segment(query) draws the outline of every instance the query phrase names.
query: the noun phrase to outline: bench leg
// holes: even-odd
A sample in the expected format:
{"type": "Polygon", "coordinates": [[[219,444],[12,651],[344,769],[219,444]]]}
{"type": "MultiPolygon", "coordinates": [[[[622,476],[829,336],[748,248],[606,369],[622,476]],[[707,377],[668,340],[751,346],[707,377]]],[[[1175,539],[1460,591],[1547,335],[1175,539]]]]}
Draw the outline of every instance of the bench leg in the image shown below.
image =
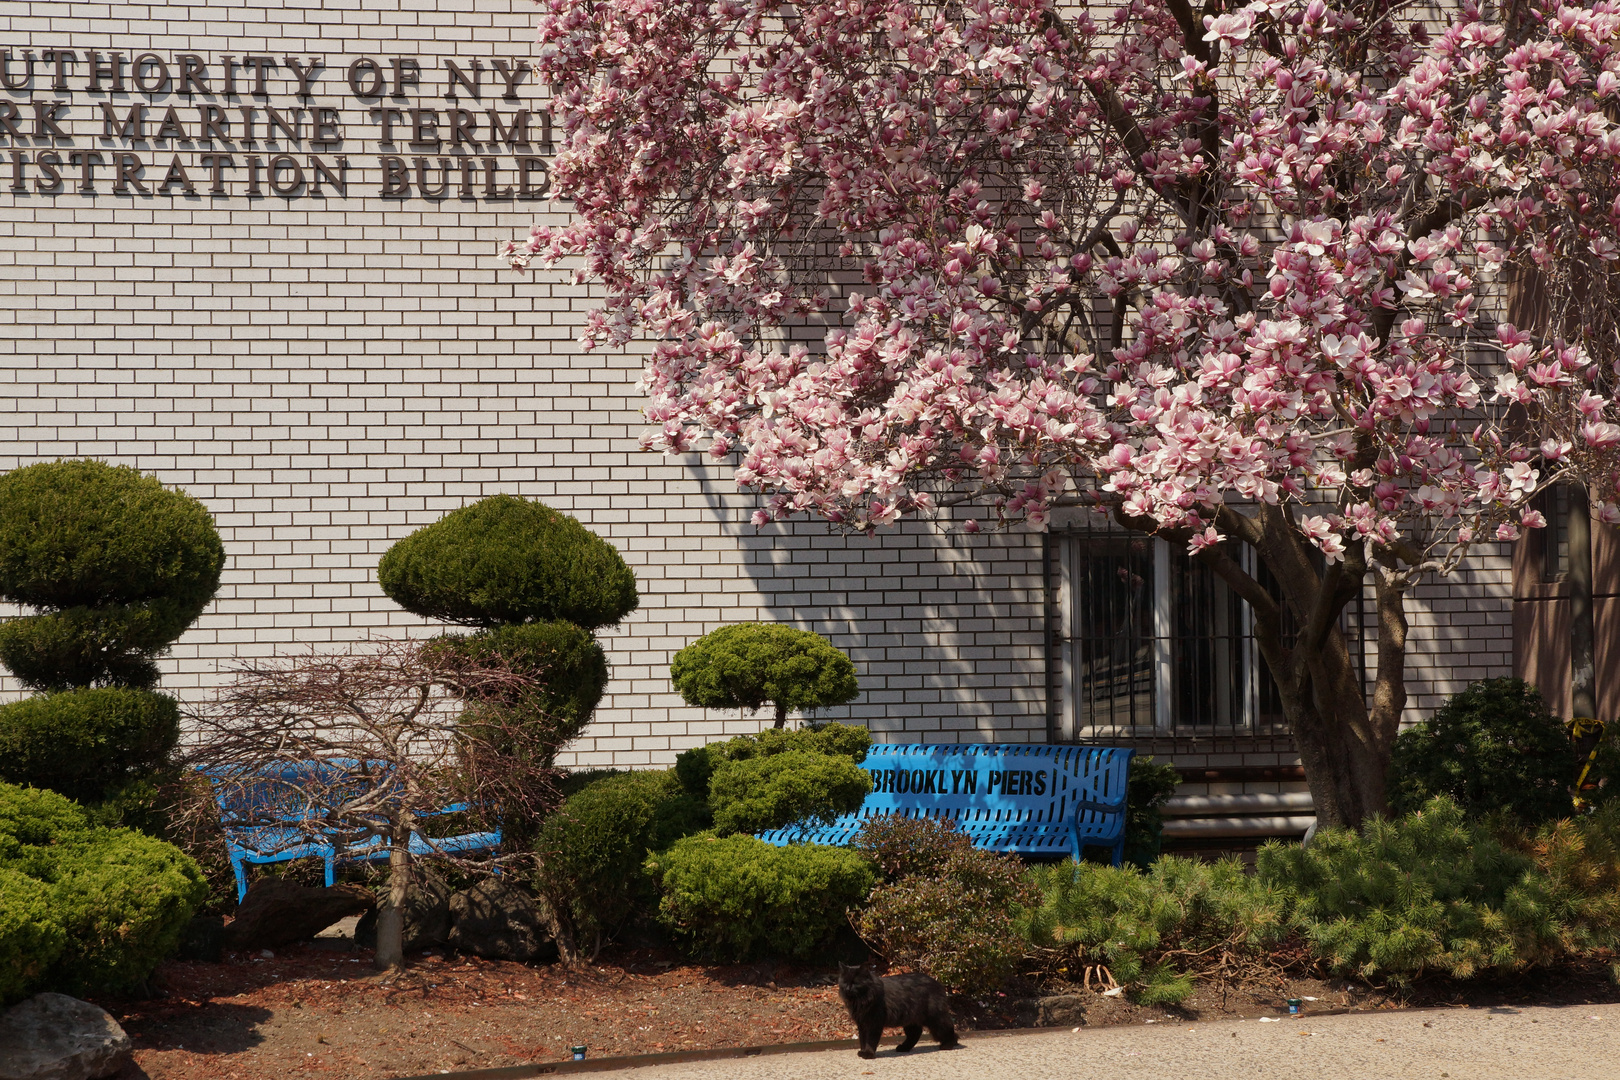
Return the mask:
{"type": "Polygon", "coordinates": [[[247,883],[244,863],[240,857],[231,857],[231,864],[237,885],[239,905],[245,897],[247,889],[247,883]]]}
{"type": "Polygon", "coordinates": [[[1112,865],[1117,868],[1122,866],[1123,856],[1123,836],[1118,840],[1112,850],[1112,865]]]}
{"type": "Polygon", "coordinates": [[[325,877],[325,885],[329,888],[333,887],[335,880],[335,848],[328,848],[323,857],[324,861],[325,877]]]}

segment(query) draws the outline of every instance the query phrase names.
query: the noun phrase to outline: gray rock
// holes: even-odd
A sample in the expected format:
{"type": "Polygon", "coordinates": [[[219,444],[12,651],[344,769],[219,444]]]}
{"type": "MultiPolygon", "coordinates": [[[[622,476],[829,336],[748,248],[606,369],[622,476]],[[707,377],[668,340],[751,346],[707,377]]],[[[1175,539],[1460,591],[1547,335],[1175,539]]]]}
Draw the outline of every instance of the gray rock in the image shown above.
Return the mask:
{"type": "MultiPolygon", "coordinates": [[[[406,895],[404,930],[404,947],[406,951],[418,951],[445,944],[450,932],[451,922],[450,910],[451,890],[443,880],[430,872],[418,868],[406,895]]],[[[373,909],[363,916],[354,931],[354,944],[361,948],[375,948],[377,911],[373,909]]]]}
{"type": "Polygon", "coordinates": [[[375,897],[359,885],[338,885],[328,888],[300,886],[278,878],[262,878],[251,886],[237,910],[235,919],[225,930],[225,947],[238,950],[272,948],[308,939],[344,917],[361,914],[375,906],[375,897]]]}
{"type": "Polygon", "coordinates": [[[1054,995],[1035,999],[1036,1026],[1076,1026],[1084,1023],[1086,1007],[1085,997],[1081,995],[1054,995]]]}
{"type": "Polygon", "coordinates": [[[0,1016],[0,1080],[98,1080],[116,1073],[131,1060],[132,1041],[112,1016],[90,1003],[57,993],[42,993],[23,1001],[0,1016]]]}
{"type": "Polygon", "coordinates": [[[549,938],[544,929],[540,911],[534,899],[520,888],[500,878],[491,878],[451,895],[449,903],[451,925],[446,944],[453,949],[487,958],[528,962],[547,957],[551,951],[549,938]]]}

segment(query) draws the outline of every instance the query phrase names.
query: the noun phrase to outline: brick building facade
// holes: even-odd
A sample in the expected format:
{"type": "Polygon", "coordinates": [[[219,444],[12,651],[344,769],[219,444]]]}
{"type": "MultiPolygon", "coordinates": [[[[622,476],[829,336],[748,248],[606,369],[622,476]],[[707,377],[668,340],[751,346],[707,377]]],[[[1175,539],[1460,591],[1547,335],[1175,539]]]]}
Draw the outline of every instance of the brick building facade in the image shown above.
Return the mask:
{"type": "MultiPolygon", "coordinates": [[[[1085,735],[1073,726],[1074,672],[1064,667],[1075,586],[1063,569],[1078,542],[1064,532],[963,535],[916,523],[864,539],[806,522],[756,531],[725,466],[639,453],[639,355],[581,352],[573,342],[592,295],[557,272],[519,278],[495,258],[498,242],[567,213],[567,204],[541,201],[550,151],[542,91],[521,68],[532,33],[527,0],[416,0],[128,5],[12,0],[0,19],[0,469],[70,455],[135,465],[200,498],[216,516],[230,557],[220,597],[165,661],[165,686],[187,698],[219,679],[231,659],[426,628],[380,594],[374,565],[391,542],[472,499],[511,491],[570,512],[620,548],[641,582],[641,610],[603,638],[614,669],[606,700],[571,758],[579,764],[649,765],[723,732],[758,729],[759,720],[687,709],[670,688],[667,665],[676,649],[727,621],[779,620],[826,633],[858,662],[864,696],[835,714],[869,724],[882,739],[1036,741],[1085,735]]],[[[1513,670],[1512,615],[1507,552],[1486,554],[1460,579],[1427,583],[1415,597],[1410,670],[1414,719],[1471,679],[1513,670]]],[[[1118,733],[1190,763],[1270,765],[1292,759],[1287,738],[1264,734],[1240,708],[1220,738],[1186,725],[1167,704],[1142,729],[1118,733]]]]}

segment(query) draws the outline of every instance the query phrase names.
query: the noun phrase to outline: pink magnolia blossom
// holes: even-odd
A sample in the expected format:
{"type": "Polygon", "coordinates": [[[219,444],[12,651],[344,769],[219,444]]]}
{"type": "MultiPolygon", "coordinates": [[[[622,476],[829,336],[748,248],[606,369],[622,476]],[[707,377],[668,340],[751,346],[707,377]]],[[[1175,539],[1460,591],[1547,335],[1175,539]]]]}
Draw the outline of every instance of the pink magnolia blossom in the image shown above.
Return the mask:
{"type": "Polygon", "coordinates": [[[1184,26],[1167,0],[1093,8],[1034,0],[862,0],[539,0],[539,62],[562,137],[551,178],[575,217],[505,246],[512,266],[567,263],[605,290],[582,339],[591,348],[650,338],[646,447],[737,457],[736,478],[765,499],[757,520],[811,513],[853,529],[876,528],[965,495],[1001,521],[1045,527],[1060,504],[1086,504],[1205,551],[1229,532],[1221,515],[1277,506],[1330,558],[1369,544],[1370,558],[1424,562],[1422,552],[1462,552],[1477,536],[1511,536],[1540,487],[1579,477],[1600,501],[1620,497],[1620,419],[1611,401],[1615,356],[1590,351],[1618,337],[1610,290],[1620,223],[1620,130],[1611,118],[1620,52],[1620,4],[1537,1],[1509,27],[1472,0],[1450,0],[1428,29],[1318,0],[1268,0],[1184,26]],[[1503,268],[1537,277],[1551,313],[1537,329],[1512,326],[1494,300],[1503,268]],[[1560,340],[1553,327],[1584,327],[1581,341],[1560,340]]]}

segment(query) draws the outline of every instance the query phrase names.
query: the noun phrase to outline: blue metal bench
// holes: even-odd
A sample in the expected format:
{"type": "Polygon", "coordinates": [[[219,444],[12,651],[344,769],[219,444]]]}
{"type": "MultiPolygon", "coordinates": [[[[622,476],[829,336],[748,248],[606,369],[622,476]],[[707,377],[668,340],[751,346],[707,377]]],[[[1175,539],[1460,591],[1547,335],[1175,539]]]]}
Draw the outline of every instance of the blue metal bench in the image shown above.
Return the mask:
{"type": "MultiPolygon", "coordinates": [[[[323,859],[327,887],[334,885],[336,862],[388,859],[391,846],[379,836],[340,846],[335,840],[341,830],[327,824],[320,808],[307,796],[309,786],[329,787],[333,777],[357,766],[352,760],[292,762],[258,772],[247,782],[221,783],[226,774],[209,772],[218,802],[228,855],[237,884],[239,902],[247,892],[246,866],[270,864],[308,857],[323,859]]],[[[413,856],[499,849],[501,834],[498,830],[429,838],[414,830],[407,846],[413,856]]],[[[415,815],[419,821],[467,810],[465,803],[415,815]]]]}
{"type": "Polygon", "coordinates": [[[771,844],[812,843],[847,846],[868,819],[886,814],[953,821],[979,848],[1028,856],[1070,855],[1078,861],[1085,846],[1110,848],[1114,865],[1122,863],[1128,772],[1135,750],[1071,745],[1005,744],[877,744],[871,747],[862,766],[872,774],[874,788],[858,810],[825,825],[802,823],[756,835],[771,844]]]}

